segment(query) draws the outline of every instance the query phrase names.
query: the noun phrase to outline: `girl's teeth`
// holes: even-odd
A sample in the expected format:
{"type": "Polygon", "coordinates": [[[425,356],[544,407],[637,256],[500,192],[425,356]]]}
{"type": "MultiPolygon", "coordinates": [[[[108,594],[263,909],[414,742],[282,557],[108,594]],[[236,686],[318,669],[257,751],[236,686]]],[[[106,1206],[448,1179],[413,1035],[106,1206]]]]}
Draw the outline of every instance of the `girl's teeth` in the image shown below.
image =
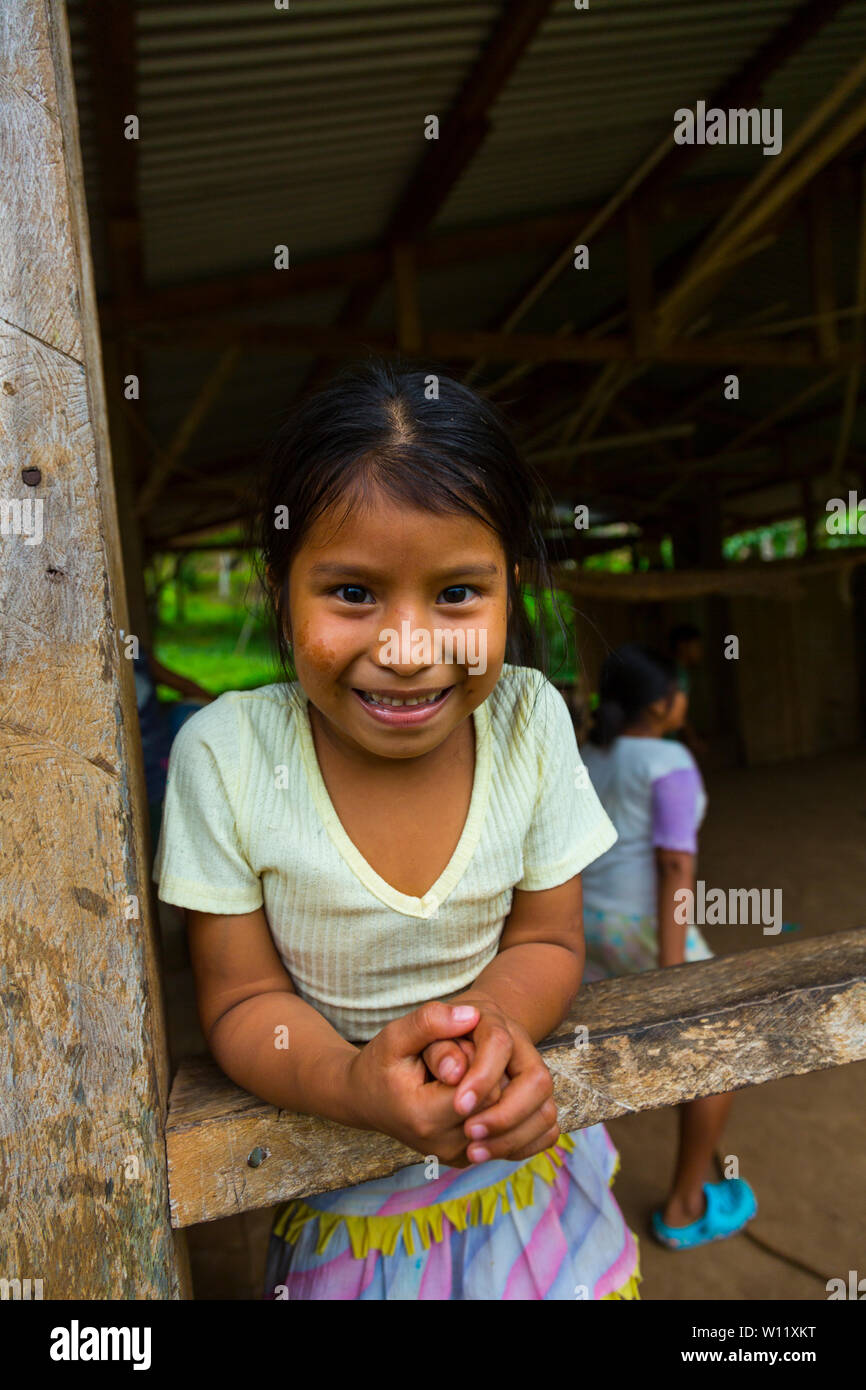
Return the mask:
{"type": "Polygon", "coordinates": [[[370,703],[395,707],[414,706],[432,703],[440,698],[442,691],[438,691],[427,697],[401,699],[385,696],[377,697],[368,692],[364,692],[364,698],[370,703]]]}

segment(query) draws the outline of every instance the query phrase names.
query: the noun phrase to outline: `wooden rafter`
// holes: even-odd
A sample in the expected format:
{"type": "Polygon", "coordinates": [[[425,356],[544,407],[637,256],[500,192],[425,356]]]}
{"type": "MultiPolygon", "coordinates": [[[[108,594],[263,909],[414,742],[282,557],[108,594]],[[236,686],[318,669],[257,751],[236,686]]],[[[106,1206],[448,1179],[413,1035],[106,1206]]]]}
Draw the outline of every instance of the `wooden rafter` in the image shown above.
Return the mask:
{"type": "MultiPolygon", "coordinates": [[[[831,472],[831,477],[834,484],[840,479],[850,445],[861,375],[861,365],[855,362],[849,370],[846,382],[843,408],[838,439],[831,472]]],[[[863,316],[866,311],[866,170],[864,170],[861,189],[860,218],[857,253],[855,304],[858,312],[854,320],[853,333],[853,345],[855,349],[861,347],[863,340],[863,316]]]]}
{"type": "MultiPolygon", "coordinates": [[[[715,92],[708,102],[708,106],[734,107],[749,103],[772,74],[793,56],[828,23],[849,0],[808,0],[758,51],[736,75],[715,92]]],[[[630,200],[639,194],[646,200],[657,198],[659,192],[679,176],[702,151],[701,146],[675,145],[672,131],[642,161],[609,200],[599,215],[577,233],[576,240],[586,243],[630,200]]],[[[530,284],[514,309],[510,311],[501,326],[510,331],[555,281],[570,262],[571,248],[569,244],[543,273],[530,284]]],[[[476,361],[466,378],[470,381],[482,365],[476,361]]]]}
{"type": "MultiPolygon", "coordinates": [[[[377,246],[310,258],[293,264],[290,276],[275,275],[272,270],[241,273],[163,287],[149,287],[147,293],[125,302],[122,314],[111,298],[100,305],[103,330],[111,336],[123,327],[246,308],[253,303],[273,303],[294,296],[371,280],[384,281],[391,269],[390,252],[377,246]]],[[[441,269],[564,243],[575,226],[595,217],[601,204],[578,205],[541,216],[499,220],[495,224],[421,236],[413,242],[418,270],[441,269]]],[[[742,176],[728,176],[671,190],[653,209],[658,222],[668,222],[703,214],[721,214],[746,185],[742,176]]]]}
{"type": "Polygon", "coordinates": [[[832,233],[832,188],[828,178],[816,179],[810,190],[808,208],[810,275],[817,348],[827,360],[831,360],[839,351],[838,319],[842,311],[837,311],[834,275],[832,233]]]}
{"type": "MultiPolygon", "coordinates": [[[[742,341],[726,336],[676,339],[653,345],[637,360],[630,337],[534,333],[519,334],[473,330],[430,329],[422,334],[422,347],[437,359],[461,362],[483,356],[492,361],[538,364],[551,363],[667,363],[819,368],[823,362],[812,340],[803,339],[769,343],[751,338],[742,341]]],[[[313,351],[340,358],[369,348],[388,356],[400,350],[395,334],[308,324],[240,324],[230,320],[205,320],[171,325],[153,325],[139,332],[148,342],[208,346],[242,343],[252,349],[277,350],[303,356],[313,351]]],[[[866,349],[846,346],[840,350],[839,364],[853,366],[863,358],[866,349]]]]}

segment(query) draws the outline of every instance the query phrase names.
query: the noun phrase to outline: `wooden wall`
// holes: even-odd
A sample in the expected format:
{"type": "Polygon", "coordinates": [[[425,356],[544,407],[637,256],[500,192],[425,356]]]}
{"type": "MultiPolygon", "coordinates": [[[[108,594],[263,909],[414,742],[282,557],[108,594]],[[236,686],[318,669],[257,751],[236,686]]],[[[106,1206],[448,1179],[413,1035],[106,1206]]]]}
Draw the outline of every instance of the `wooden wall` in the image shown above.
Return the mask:
{"type": "Polygon", "coordinates": [[[862,650],[866,643],[866,626],[850,592],[860,573],[856,571],[818,573],[802,580],[802,594],[793,600],[737,595],[722,600],[709,596],[673,604],[582,600],[577,625],[578,647],[591,689],[597,688],[598,672],[607,651],[623,642],[638,639],[665,649],[669,629],[678,622],[694,622],[705,634],[705,664],[693,677],[690,717],[696,729],[711,741],[710,765],[759,764],[811,756],[858,743],[864,737],[862,650]],[[730,632],[740,638],[740,660],[728,662],[719,657],[722,636],[730,632]]]}
{"type": "Polygon", "coordinates": [[[856,744],[862,737],[856,651],[857,632],[849,587],[851,572],[817,574],[804,582],[804,595],[793,602],[740,597],[732,600],[733,631],[740,635],[741,657],[737,667],[740,721],[748,764],[762,764],[815,755],[856,744]]]}

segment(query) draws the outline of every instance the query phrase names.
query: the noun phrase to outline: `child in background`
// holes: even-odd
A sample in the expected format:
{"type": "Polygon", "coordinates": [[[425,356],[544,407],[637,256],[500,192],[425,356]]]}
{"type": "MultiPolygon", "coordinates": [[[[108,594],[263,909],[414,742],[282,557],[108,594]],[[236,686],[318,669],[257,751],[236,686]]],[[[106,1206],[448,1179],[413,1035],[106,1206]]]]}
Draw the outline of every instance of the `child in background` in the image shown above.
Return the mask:
{"type": "MultiPolygon", "coordinates": [[[[695,892],[696,835],[708,802],[694,755],[682,744],[664,736],[683,727],[689,705],[673,661],[638,643],[627,643],[610,654],[602,665],[598,702],[584,755],[585,769],[619,835],[616,844],[584,871],[586,981],[711,958],[712,953],[696,925],[676,920],[683,915],[675,896],[682,888],[695,892]]],[[[711,1160],[731,1108],[732,1094],[697,1098],[680,1106],[680,1144],[673,1185],[664,1207],[653,1214],[653,1230],[658,1240],[672,1249],[690,1248],[736,1233],[757,1213],[753,1191],[743,1178],[709,1182],[711,1160]]]]}
{"type": "Polygon", "coordinates": [[[157,699],[156,684],[164,684],[184,695],[188,702],[207,703],[215,698],[197,683],[162,665],[147,649],[140,645],[138,655],[133,658],[137,708],[142,747],[150,825],[150,840],[152,849],[157,845],[171,744],[177,730],[185,717],[189,717],[195,708],[191,703],[183,703],[172,710],[173,719],[169,718],[157,699]]]}
{"type": "MultiPolygon", "coordinates": [[[[689,700],[691,695],[692,672],[700,668],[704,660],[701,630],[693,624],[683,623],[671,628],[668,639],[671,655],[675,665],[678,685],[689,700]]],[[[709,744],[694,729],[689,719],[685,717],[681,726],[668,732],[665,737],[682,742],[696,757],[702,757],[709,752],[709,744]]]]}
{"type": "Polygon", "coordinates": [[[187,722],[173,746],[156,874],[162,899],[185,907],[202,1024],[215,1059],[236,1083],[277,1106],[392,1135],[427,1158],[391,1176],[282,1205],[270,1240],[265,1297],[296,1299],[560,1300],[638,1297],[638,1249],[610,1189],[618,1156],[602,1125],[560,1135],[549,1072],[535,1045],[565,1018],[580,983],[583,960],[580,872],[616,838],[613,828],[584,778],[568,710],[539,670],[519,584],[528,577],[549,583],[535,485],[494,407],[444,375],[432,400],[426,373],[374,364],[343,375],[302,405],[276,442],[264,490],[260,539],[281,654],[298,679],[253,691],[228,693],[187,722]]]}

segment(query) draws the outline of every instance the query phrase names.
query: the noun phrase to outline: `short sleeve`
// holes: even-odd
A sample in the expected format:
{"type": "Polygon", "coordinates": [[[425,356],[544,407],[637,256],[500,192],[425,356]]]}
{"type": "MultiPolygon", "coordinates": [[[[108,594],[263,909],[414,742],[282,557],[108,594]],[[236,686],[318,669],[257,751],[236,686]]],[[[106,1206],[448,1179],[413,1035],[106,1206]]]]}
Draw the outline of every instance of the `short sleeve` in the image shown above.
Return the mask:
{"type": "Polygon", "coordinates": [[[570,713],[564,699],[548,681],[543,679],[529,717],[529,727],[536,739],[538,776],[537,793],[532,820],[523,845],[523,877],[516,887],[522,890],[538,891],[557,886],[575,876],[616,842],[617,832],[599,801],[579,752],[570,713]]]}
{"type": "Polygon", "coordinates": [[[703,784],[696,765],[674,769],[654,779],[651,784],[652,816],[652,842],[654,847],[692,853],[697,853],[697,828],[699,823],[703,784]]]}
{"type": "Polygon", "coordinates": [[[238,721],[231,701],[225,696],[189,719],[181,728],[171,748],[160,838],[152,876],[159,883],[159,899],[189,909],[230,915],[253,911],[263,903],[261,882],[244,855],[236,821],[239,744],[238,721]]]}

